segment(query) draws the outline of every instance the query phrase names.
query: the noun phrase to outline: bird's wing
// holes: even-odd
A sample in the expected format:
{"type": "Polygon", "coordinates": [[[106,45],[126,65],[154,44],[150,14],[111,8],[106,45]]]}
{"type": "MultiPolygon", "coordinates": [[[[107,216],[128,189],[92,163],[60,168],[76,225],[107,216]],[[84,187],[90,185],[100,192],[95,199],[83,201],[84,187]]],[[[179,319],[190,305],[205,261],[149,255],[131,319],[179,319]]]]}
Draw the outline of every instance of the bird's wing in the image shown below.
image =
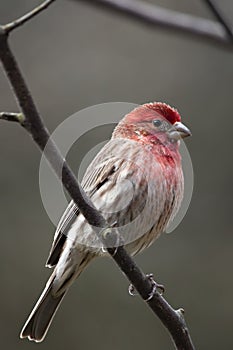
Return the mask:
{"type": "Polygon", "coordinates": [[[56,230],[53,243],[50,251],[49,256],[46,262],[46,266],[48,267],[52,267],[56,265],[58,261],[67,237],[66,233],[67,233],[70,227],[74,221],[79,212],[79,210],[76,204],[72,200],[67,207],[62,216],[60,220],[56,229],[56,230]]]}
{"type": "MultiPolygon", "coordinates": [[[[82,185],[85,191],[90,198],[117,172],[120,166],[120,162],[119,158],[114,157],[111,151],[106,153],[105,148],[107,147],[111,149],[111,142],[110,140],[101,151],[97,155],[91,163],[87,169],[82,182],[82,185]]],[[[52,267],[56,265],[59,259],[60,255],[62,251],[70,228],[76,219],[77,215],[79,215],[79,209],[72,199],[61,218],[59,222],[55,233],[54,240],[46,265],[48,267],[52,267]]]]}

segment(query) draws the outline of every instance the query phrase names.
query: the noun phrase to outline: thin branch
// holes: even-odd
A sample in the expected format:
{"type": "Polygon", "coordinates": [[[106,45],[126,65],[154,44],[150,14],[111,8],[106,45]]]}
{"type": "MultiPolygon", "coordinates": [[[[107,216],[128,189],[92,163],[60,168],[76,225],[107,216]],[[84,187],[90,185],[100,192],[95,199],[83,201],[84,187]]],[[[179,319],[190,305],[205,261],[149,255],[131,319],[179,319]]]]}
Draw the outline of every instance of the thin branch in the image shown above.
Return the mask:
{"type": "Polygon", "coordinates": [[[233,40],[233,33],[232,26],[225,17],[225,16],[222,12],[214,2],[213,0],[204,0],[215,16],[216,18],[222,25],[225,29],[226,32],[231,40],[232,42],[233,40]]]}
{"type": "MultiPolygon", "coordinates": [[[[45,156],[66,189],[90,225],[100,228],[100,232],[102,241],[107,243],[109,237],[105,233],[107,225],[105,220],[95,208],[77,181],[74,175],[60,153],[48,132],[37,109],[14,56],[7,42],[7,33],[0,26],[0,57],[5,72],[13,89],[15,96],[25,118],[24,122],[20,124],[31,134],[33,139],[42,151],[43,151],[47,143],[45,156]],[[62,168],[62,174],[58,170],[62,168]]],[[[181,311],[174,310],[156,290],[154,296],[147,303],[156,315],[157,315],[168,330],[178,350],[195,350],[181,311]]],[[[146,301],[151,292],[153,285],[150,279],[137,267],[135,263],[122,246],[116,249],[112,248],[107,249],[109,253],[134,286],[143,299],[146,301]]],[[[110,235],[114,233],[110,228],[110,235]]]]}
{"type": "Polygon", "coordinates": [[[232,48],[232,42],[229,38],[229,33],[226,31],[224,26],[219,23],[206,19],[187,14],[182,13],[157,6],[138,0],[75,0],[76,2],[80,1],[94,5],[98,8],[102,7],[121,14],[123,15],[140,21],[147,25],[155,26],[172,32],[177,32],[194,36],[202,40],[207,40],[211,42],[224,45],[232,48]]]}
{"type": "Polygon", "coordinates": [[[7,42],[7,35],[0,31],[0,53],[0,57],[5,71],[10,82],[20,107],[25,118],[24,122],[20,124],[30,133],[34,140],[40,148],[43,153],[46,145],[46,157],[57,175],[64,185],[66,189],[74,200],[87,220],[91,225],[103,228],[107,226],[105,221],[94,207],[81,187],[78,185],[75,177],[71,170],[61,155],[56,145],[50,137],[49,133],[42,120],[24,80],[16,61],[15,58],[10,49],[7,42]],[[62,174],[60,170],[60,169],[62,169],[62,174]]]}
{"type": "Polygon", "coordinates": [[[19,18],[7,24],[2,26],[5,31],[5,32],[9,33],[16,28],[22,25],[34,17],[47,8],[56,0],[46,0],[40,5],[35,8],[31,11],[19,18]]]}
{"type": "Polygon", "coordinates": [[[147,301],[148,297],[151,293],[153,286],[148,278],[135,263],[134,261],[127,253],[122,247],[118,247],[117,254],[113,255],[114,249],[107,249],[120,268],[125,274],[130,281],[138,292],[142,298],[152,310],[159,318],[167,329],[168,329],[171,336],[175,345],[177,350],[196,350],[192,342],[184,317],[184,310],[180,309],[176,310],[172,308],[159,292],[157,289],[153,297],[153,298],[147,301]]]}
{"type": "Polygon", "coordinates": [[[19,122],[17,123],[23,124],[25,120],[24,115],[21,113],[17,113],[1,112],[0,115],[0,120],[2,120],[14,122],[19,122]]]}

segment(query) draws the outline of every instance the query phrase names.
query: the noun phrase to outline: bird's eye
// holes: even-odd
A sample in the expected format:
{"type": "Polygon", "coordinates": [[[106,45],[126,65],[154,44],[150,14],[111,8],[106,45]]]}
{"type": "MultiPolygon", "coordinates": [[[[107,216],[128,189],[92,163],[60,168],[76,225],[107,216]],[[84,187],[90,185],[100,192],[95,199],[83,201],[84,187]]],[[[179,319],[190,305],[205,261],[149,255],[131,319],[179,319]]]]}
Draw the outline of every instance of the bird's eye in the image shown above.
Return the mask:
{"type": "Polygon", "coordinates": [[[160,120],[153,120],[153,125],[156,127],[160,127],[162,125],[162,121],[160,120]]]}

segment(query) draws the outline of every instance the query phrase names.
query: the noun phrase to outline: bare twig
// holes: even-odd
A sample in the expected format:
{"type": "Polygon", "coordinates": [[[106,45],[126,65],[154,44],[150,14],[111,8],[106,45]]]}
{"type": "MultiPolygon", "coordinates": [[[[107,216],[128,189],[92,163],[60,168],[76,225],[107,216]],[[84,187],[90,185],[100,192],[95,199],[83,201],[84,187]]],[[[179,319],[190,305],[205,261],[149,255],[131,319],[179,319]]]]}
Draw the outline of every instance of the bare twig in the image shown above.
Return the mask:
{"type": "MultiPolygon", "coordinates": [[[[45,152],[45,156],[57,175],[72,198],[75,202],[86,219],[93,227],[98,227],[101,234],[101,238],[105,243],[108,239],[108,235],[103,234],[108,226],[105,220],[93,205],[77,181],[74,175],[60,153],[50,136],[37,109],[14,56],[8,44],[8,33],[35,15],[29,15],[22,21],[17,20],[13,23],[21,23],[12,26],[10,30],[4,26],[0,26],[0,58],[2,62],[4,70],[12,87],[22,113],[0,113],[0,119],[12,121],[17,121],[27,130],[41,150],[45,152]],[[62,174],[59,170],[62,169],[62,174]]],[[[143,299],[160,319],[168,330],[178,350],[195,350],[182,314],[182,309],[176,310],[171,307],[158,291],[155,291],[154,296],[148,300],[148,296],[150,296],[153,286],[152,282],[138,267],[122,246],[116,248],[107,248],[109,253],[128,278],[143,299]]],[[[110,235],[114,234],[110,228],[110,235]]]]}
{"type": "Polygon", "coordinates": [[[147,25],[155,26],[169,31],[169,33],[175,32],[179,32],[182,34],[186,34],[194,36],[202,40],[206,40],[218,44],[222,44],[228,47],[233,48],[232,43],[227,32],[226,33],[225,27],[219,23],[206,19],[170,10],[139,0],[76,0],[95,5],[99,8],[103,7],[110,10],[140,21],[147,25]]]}
{"type": "Polygon", "coordinates": [[[0,30],[0,57],[5,71],[13,89],[19,105],[20,106],[25,117],[24,122],[20,124],[30,133],[34,140],[43,152],[46,145],[46,157],[59,178],[65,185],[65,187],[79,207],[81,211],[90,224],[97,227],[106,227],[106,223],[105,221],[91,203],[82,188],[78,185],[75,177],[71,170],[61,155],[55,144],[51,138],[42,120],[24,80],[21,73],[14,56],[9,47],[7,41],[7,34],[0,30]]]}
{"type": "Polygon", "coordinates": [[[23,123],[25,119],[22,113],[14,113],[10,112],[12,113],[6,112],[0,112],[0,120],[10,121],[17,122],[21,124],[23,123]]]}
{"type": "Polygon", "coordinates": [[[49,5],[53,3],[56,0],[46,0],[40,5],[35,8],[31,11],[19,18],[7,24],[2,26],[5,31],[5,32],[9,33],[10,32],[16,28],[22,25],[37,15],[42,11],[46,9],[49,5]]]}
{"type": "Polygon", "coordinates": [[[213,0],[204,0],[215,16],[216,18],[222,25],[225,29],[226,32],[231,40],[232,42],[233,40],[233,33],[232,26],[225,17],[221,10],[220,10],[214,2],[213,0]]]}

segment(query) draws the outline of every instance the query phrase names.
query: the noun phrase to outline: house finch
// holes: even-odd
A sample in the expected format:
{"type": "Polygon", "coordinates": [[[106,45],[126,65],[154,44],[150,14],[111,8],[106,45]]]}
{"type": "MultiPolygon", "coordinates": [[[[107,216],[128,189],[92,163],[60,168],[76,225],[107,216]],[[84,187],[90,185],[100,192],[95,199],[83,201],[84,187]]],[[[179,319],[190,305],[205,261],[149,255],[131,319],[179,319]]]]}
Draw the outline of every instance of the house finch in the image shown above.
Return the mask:
{"type": "MultiPolygon", "coordinates": [[[[181,119],[177,110],[166,104],[154,102],[145,104],[136,108],[124,117],[115,128],[111,139],[100,151],[88,167],[82,181],[82,186],[94,204],[106,219],[110,226],[117,226],[129,253],[134,255],[150,245],[166,228],[169,222],[177,212],[182,201],[184,185],[179,148],[180,139],[190,135],[189,129],[181,123],[181,119]]],[[[53,317],[66,293],[73,282],[94,257],[106,255],[106,250],[101,249],[101,241],[72,200],[60,221],[56,231],[54,240],[47,263],[47,267],[54,267],[54,271],[49,279],[43,292],[22,329],[21,338],[27,337],[31,340],[39,342],[44,339],[53,317]]]]}

